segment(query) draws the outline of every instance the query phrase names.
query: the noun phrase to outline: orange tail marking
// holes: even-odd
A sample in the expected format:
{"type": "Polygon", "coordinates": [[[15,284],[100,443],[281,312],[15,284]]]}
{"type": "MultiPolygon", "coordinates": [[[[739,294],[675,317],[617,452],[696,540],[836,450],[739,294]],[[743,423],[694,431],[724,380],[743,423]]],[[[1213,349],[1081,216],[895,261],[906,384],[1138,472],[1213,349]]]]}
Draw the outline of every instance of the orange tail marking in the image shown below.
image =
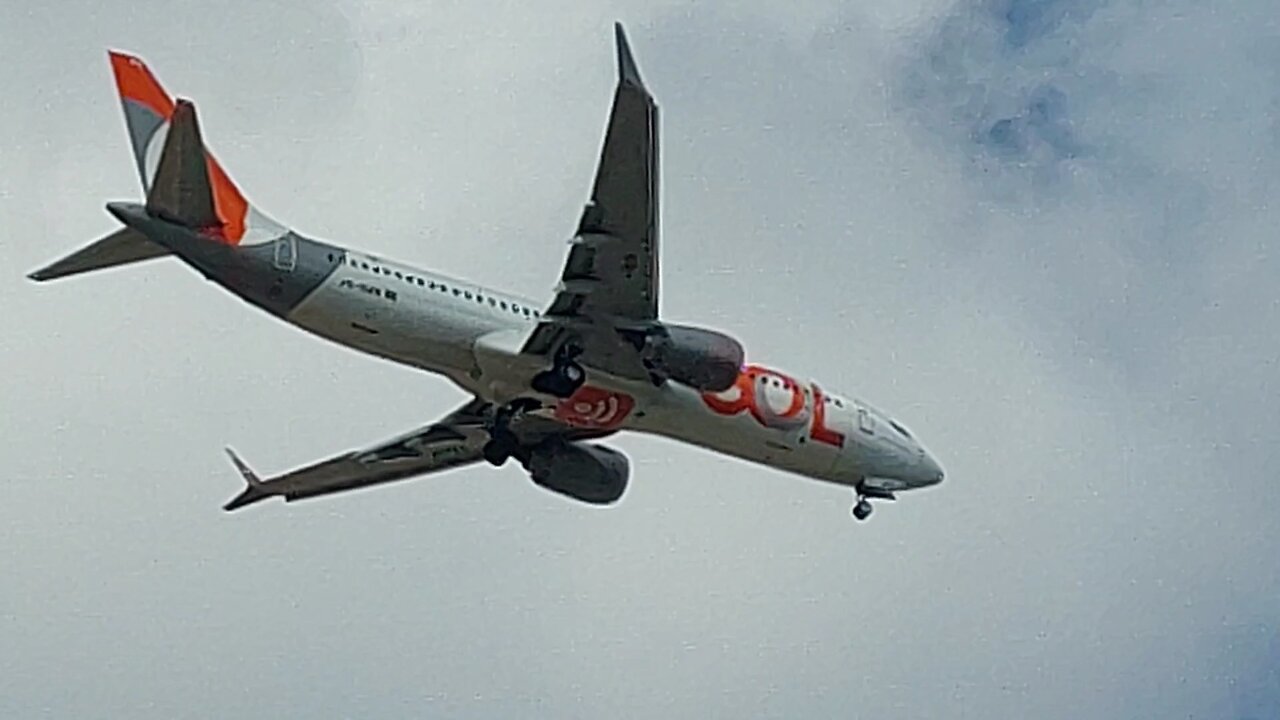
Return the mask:
{"type": "Polygon", "coordinates": [[[230,179],[215,158],[206,149],[206,156],[214,199],[214,206],[218,216],[222,223],[222,236],[230,244],[236,244],[243,238],[248,208],[248,203],[242,194],[230,179]]]}
{"type": "MultiPolygon", "coordinates": [[[[124,98],[141,104],[150,109],[167,122],[171,119],[177,105],[142,60],[134,56],[115,51],[108,51],[119,94],[124,98]]],[[[215,158],[206,148],[205,152],[215,209],[222,225],[217,238],[229,244],[237,244],[244,236],[249,203],[215,158]]]]}
{"type": "Polygon", "coordinates": [[[115,51],[108,51],[118,90],[122,97],[140,103],[167,120],[172,116],[175,106],[174,102],[142,61],[136,57],[115,51]]]}

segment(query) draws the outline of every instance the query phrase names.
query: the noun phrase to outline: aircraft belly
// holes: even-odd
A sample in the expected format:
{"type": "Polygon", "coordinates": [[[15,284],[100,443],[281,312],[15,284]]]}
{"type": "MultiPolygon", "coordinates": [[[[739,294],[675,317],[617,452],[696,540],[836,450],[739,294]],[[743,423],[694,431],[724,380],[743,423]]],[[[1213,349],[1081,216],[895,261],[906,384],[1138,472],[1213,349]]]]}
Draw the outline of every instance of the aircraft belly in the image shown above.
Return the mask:
{"type": "Polygon", "coordinates": [[[522,352],[522,348],[529,337],[529,327],[516,326],[488,332],[476,339],[472,346],[475,371],[470,389],[478,395],[492,402],[503,403],[529,393],[532,378],[547,367],[546,357],[522,352]]]}

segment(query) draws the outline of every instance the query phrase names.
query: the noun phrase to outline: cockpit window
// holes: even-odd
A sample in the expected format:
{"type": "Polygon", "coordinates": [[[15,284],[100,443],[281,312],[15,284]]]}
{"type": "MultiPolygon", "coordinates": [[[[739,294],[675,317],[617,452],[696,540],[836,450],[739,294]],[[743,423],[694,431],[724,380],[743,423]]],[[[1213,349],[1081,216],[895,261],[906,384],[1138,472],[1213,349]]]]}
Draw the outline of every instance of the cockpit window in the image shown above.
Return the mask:
{"type": "Polygon", "coordinates": [[[897,421],[890,420],[889,423],[893,428],[906,438],[911,439],[912,437],[911,433],[905,428],[896,422],[897,421]]]}

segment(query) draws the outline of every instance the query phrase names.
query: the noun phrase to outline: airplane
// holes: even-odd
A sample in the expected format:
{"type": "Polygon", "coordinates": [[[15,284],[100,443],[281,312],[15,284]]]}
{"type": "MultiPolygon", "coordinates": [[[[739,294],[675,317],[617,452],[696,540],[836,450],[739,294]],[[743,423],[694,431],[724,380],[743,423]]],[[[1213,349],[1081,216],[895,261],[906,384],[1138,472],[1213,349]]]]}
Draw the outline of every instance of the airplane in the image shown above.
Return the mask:
{"type": "Polygon", "coordinates": [[[263,480],[229,447],[227,453],[245,481],[244,489],[223,507],[230,512],[275,496],[288,502],[364,488],[484,462],[497,467],[516,459],[537,486],[592,505],[610,505],[622,498],[631,474],[628,457],[598,441],[623,430],[662,436],[805,477],[852,488],[857,497],[851,513],[860,521],[872,514],[871,500],[894,500],[898,492],[938,485],[945,476],[938,462],[904,426],[866,403],[765,365],[747,362],[741,342],[714,329],[663,322],[659,316],[659,154],[657,105],[642,80],[621,24],[615,24],[617,82],[592,192],[579,220],[553,298],[544,303],[305,236],[254,207],[205,145],[194,105],[186,98],[173,99],[139,57],[111,50],[109,56],[146,202],[109,202],[105,208],[124,226],[27,277],[39,282],[171,256],[245,301],[312,334],[372,355],[446,377],[473,397],[434,424],[263,480]]]}

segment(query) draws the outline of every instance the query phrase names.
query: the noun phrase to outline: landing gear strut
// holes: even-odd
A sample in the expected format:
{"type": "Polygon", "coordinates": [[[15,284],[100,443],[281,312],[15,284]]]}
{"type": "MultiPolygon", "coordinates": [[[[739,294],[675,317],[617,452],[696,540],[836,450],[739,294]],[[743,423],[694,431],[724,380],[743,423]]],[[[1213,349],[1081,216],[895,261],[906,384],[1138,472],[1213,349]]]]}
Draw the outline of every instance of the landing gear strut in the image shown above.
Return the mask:
{"type": "Polygon", "coordinates": [[[582,353],[582,348],[567,343],[558,350],[553,359],[553,367],[535,376],[530,385],[535,391],[562,399],[572,396],[585,381],[586,377],[585,370],[574,359],[582,353]]]}
{"type": "Polygon", "coordinates": [[[894,493],[883,489],[868,486],[860,481],[855,487],[857,494],[857,501],[852,510],[852,514],[857,521],[865,521],[873,513],[873,507],[868,499],[872,499],[892,501],[896,499],[894,493]]]}
{"type": "Polygon", "coordinates": [[[529,411],[538,409],[541,403],[529,398],[520,398],[497,409],[489,429],[490,439],[482,449],[483,460],[495,466],[502,466],[510,458],[519,454],[521,450],[519,440],[510,429],[510,423],[514,417],[529,411]]]}

